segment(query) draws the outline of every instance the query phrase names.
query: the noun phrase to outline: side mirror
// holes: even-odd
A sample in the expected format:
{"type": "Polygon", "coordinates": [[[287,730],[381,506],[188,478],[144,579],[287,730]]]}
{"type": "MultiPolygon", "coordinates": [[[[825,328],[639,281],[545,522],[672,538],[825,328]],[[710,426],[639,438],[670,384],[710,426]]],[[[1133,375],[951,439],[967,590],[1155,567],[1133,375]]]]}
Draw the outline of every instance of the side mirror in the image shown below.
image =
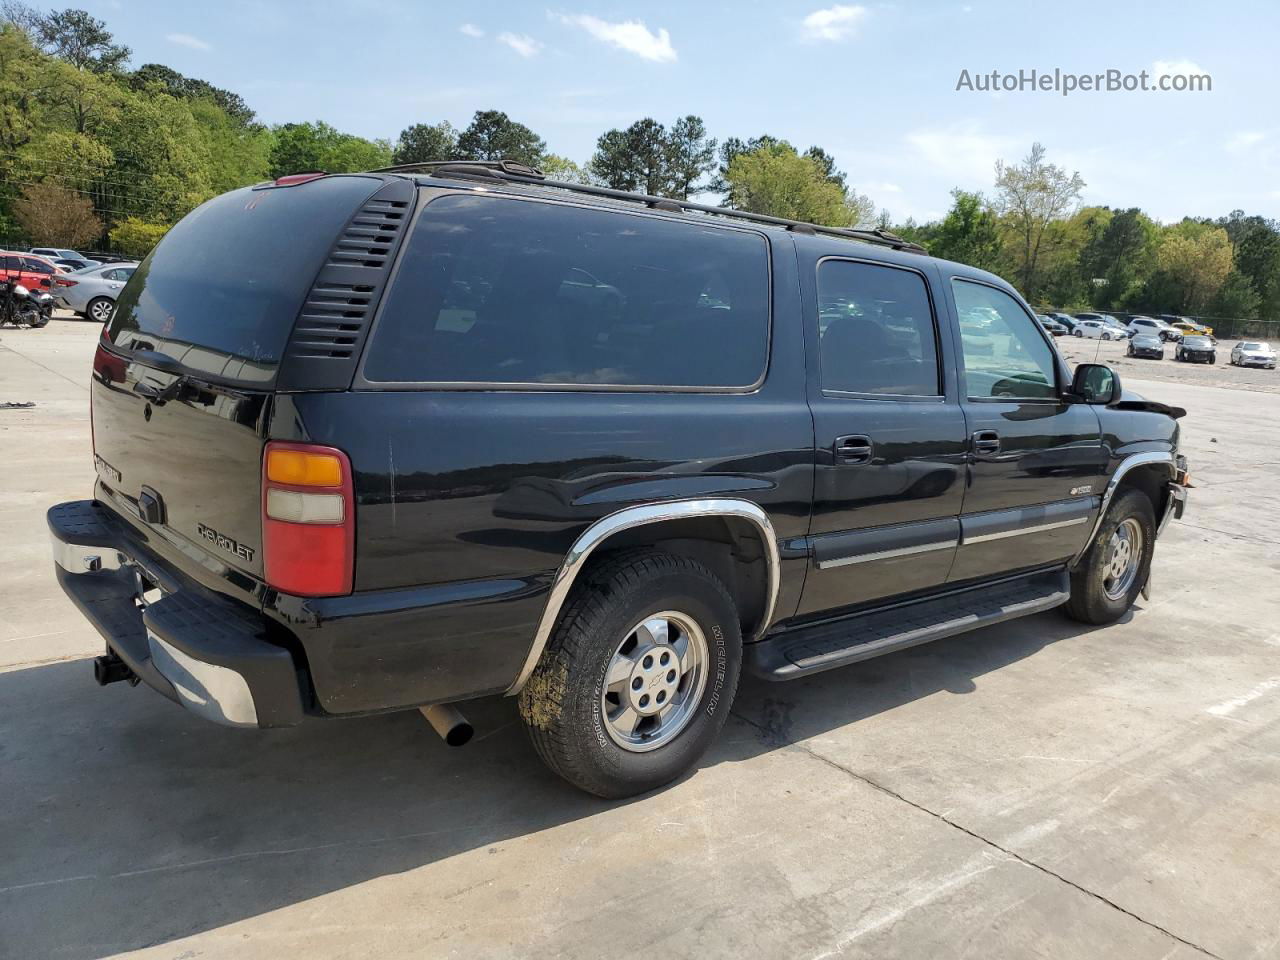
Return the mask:
{"type": "Polygon", "coordinates": [[[1074,373],[1072,384],[1072,393],[1087,404],[1108,405],[1119,400],[1122,394],[1122,388],[1119,375],[1109,367],[1101,364],[1084,363],[1077,366],[1074,373]]]}

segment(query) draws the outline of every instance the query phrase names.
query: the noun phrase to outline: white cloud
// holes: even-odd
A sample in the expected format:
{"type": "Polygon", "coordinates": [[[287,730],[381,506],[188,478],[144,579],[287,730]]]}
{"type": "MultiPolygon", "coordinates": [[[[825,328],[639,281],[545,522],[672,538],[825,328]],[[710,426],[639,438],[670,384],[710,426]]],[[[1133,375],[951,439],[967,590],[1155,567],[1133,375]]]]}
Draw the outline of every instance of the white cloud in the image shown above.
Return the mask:
{"type": "Polygon", "coordinates": [[[808,40],[840,41],[852,37],[861,22],[868,16],[869,12],[866,7],[855,5],[835,5],[831,7],[817,10],[807,15],[801,22],[804,37],[808,40]]]}
{"type": "Polygon", "coordinates": [[[559,19],[565,24],[580,27],[597,39],[648,60],[659,62],[673,62],[677,60],[677,54],[671,43],[669,32],[664,28],[659,28],[656,34],[650,31],[642,21],[632,20],[617,23],[605,21],[588,14],[560,15],[559,19]]]}
{"type": "Polygon", "coordinates": [[[900,185],[891,182],[871,183],[867,189],[873,193],[901,193],[903,189],[900,185]]]}
{"type": "Polygon", "coordinates": [[[527,58],[535,56],[542,48],[542,43],[529,36],[504,32],[496,37],[499,42],[508,46],[522,56],[527,58]]]}
{"type": "Polygon", "coordinates": [[[1017,145],[1011,138],[984,133],[975,123],[961,123],[942,128],[917,130],[907,135],[906,140],[925,164],[951,181],[967,186],[988,185],[994,180],[994,167],[997,160],[1003,158],[1013,160],[1021,156],[1017,149],[1017,145]]]}
{"type": "Polygon", "coordinates": [[[1186,59],[1178,59],[1176,60],[1156,60],[1152,66],[1152,73],[1156,78],[1169,75],[1201,75],[1208,74],[1208,71],[1193,61],[1186,59]]]}
{"type": "Polygon", "coordinates": [[[464,23],[459,27],[459,31],[464,35],[475,38],[481,38],[485,36],[485,31],[474,24],[468,23],[464,23]]]}
{"type": "Polygon", "coordinates": [[[165,39],[174,44],[202,51],[208,51],[212,49],[211,45],[197,37],[184,33],[172,33],[167,35],[165,39]]]}
{"type": "Polygon", "coordinates": [[[1266,134],[1258,131],[1243,131],[1230,138],[1225,145],[1225,149],[1231,153],[1239,154],[1248,152],[1254,147],[1266,140],[1266,134]]]}

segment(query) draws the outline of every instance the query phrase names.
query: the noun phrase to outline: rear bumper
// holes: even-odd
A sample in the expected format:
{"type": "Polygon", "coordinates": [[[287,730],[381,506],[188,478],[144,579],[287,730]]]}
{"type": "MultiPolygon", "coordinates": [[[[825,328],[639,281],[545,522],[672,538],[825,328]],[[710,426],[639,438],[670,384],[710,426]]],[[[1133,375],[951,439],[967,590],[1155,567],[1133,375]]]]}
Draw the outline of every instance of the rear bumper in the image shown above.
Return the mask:
{"type": "Polygon", "coordinates": [[[64,591],[106,641],[108,649],[120,657],[141,681],[199,716],[226,725],[244,727],[276,727],[297,724],[303,717],[305,678],[289,650],[267,639],[268,622],[250,606],[208,592],[158,558],[122,522],[93,500],[58,504],[47,513],[57,577],[64,591]]]}

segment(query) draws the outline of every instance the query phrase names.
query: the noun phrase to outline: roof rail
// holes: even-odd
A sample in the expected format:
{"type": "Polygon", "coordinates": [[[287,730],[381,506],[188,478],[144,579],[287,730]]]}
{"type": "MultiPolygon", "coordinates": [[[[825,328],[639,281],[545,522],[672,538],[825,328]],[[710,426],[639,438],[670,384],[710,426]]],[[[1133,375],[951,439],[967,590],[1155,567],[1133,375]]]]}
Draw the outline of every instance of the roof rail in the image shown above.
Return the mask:
{"type": "Polygon", "coordinates": [[[854,240],[914,253],[928,254],[923,246],[882,229],[839,228],[676,199],[660,197],[599,186],[546,179],[541,170],[515,161],[459,161],[455,160],[401,164],[370,171],[377,173],[421,173],[429,175],[491,179],[540,185],[595,196],[640,203],[659,210],[698,212],[786,228],[792,232],[808,235],[816,234],[854,240]]]}

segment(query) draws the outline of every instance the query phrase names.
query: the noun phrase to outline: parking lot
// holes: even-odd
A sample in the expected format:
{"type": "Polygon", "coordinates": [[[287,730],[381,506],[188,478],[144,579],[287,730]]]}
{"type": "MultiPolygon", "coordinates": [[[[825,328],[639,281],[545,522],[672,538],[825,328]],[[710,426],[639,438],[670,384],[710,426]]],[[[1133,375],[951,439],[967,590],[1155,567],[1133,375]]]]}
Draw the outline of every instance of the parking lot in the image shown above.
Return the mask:
{"type": "Polygon", "coordinates": [[[535,759],[509,700],[484,701],[469,711],[477,738],[464,749],[448,749],[416,713],[248,732],[208,725],[147,690],[95,687],[87,661],[102,643],[56,587],[43,522],[49,504],[90,495],[92,476],[86,382],[98,324],[58,319],[42,330],[0,330],[0,403],[34,401],[35,407],[0,408],[0,543],[0,904],[0,958],[420,957],[977,957],[1260,958],[1280,955],[1280,497],[1280,372],[1230,368],[1224,340],[1216,367],[1122,358],[1123,344],[1060,338],[1068,357],[1113,362],[1130,389],[1188,408],[1182,435],[1195,486],[1186,519],[1171,524],[1156,552],[1152,595],[1116,626],[1094,630],[1048,613],[782,686],[744,680],[725,733],[694,774],[661,793],[618,804],[591,799],[558,780],[535,759]]]}

